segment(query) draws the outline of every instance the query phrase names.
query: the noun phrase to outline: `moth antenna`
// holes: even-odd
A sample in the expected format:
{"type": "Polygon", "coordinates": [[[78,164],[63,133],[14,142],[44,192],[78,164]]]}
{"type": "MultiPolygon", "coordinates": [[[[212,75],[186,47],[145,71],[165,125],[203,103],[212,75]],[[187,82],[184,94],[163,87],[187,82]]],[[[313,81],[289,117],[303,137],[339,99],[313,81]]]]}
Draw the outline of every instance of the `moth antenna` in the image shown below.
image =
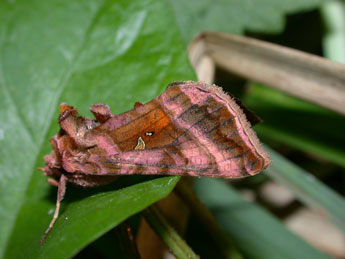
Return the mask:
{"type": "Polygon", "coordinates": [[[59,181],[58,187],[58,191],[55,210],[54,215],[50,223],[48,228],[45,232],[40,241],[40,245],[42,246],[47,236],[53,227],[59,215],[60,205],[62,200],[63,200],[66,190],[66,186],[67,180],[65,175],[63,174],[62,174],[59,181]]]}

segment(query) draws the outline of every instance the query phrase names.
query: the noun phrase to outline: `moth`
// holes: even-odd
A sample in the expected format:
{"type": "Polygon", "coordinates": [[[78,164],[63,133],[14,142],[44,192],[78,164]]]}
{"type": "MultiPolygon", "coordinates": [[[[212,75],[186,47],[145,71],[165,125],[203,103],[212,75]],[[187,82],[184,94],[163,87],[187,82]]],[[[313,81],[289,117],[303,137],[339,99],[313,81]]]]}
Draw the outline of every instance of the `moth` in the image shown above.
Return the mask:
{"type": "Polygon", "coordinates": [[[255,175],[267,167],[270,162],[270,156],[263,148],[241,108],[236,103],[235,99],[227,94],[219,87],[201,82],[186,81],[173,83],[169,85],[165,92],[146,104],[136,103],[133,110],[115,116],[107,105],[99,103],[89,107],[95,119],[78,116],[78,110],[66,104],[60,104],[60,114],[58,120],[61,128],[58,134],[49,140],[54,150],[49,155],[45,156],[45,167],[41,169],[48,178],[48,182],[58,188],[56,207],[53,218],[40,243],[42,243],[58,218],[60,204],[64,197],[67,183],[85,187],[90,187],[106,184],[115,180],[122,175],[140,174],[145,175],[172,175],[206,177],[237,178],[255,175]]]}

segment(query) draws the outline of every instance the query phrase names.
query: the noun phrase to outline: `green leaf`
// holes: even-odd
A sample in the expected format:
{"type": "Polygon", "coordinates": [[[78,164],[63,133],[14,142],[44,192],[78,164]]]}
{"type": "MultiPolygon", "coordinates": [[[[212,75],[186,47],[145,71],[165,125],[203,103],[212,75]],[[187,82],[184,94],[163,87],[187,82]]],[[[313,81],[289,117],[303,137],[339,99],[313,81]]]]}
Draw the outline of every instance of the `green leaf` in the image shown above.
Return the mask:
{"type": "Polygon", "coordinates": [[[340,196],[321,182],[311,174],[300,168],[283,157],[278,153],[266,146],[265,149],[271,154],[272,162],[266,171],[270,176],[281,184],[287,187],[291,191],[304,203],[309,206],[318,209],[323,215],[327,215],[345,234],[345,200],[340,196]]]}
{"type": "Polygon", "coordinates": [[[218,221],[235,242],[237,247],[249,258],[328,258],[328,257],[312,247],[301,239],[290,232],[275,218],[266,211],[256,205],[244,200],[232,187],[221,180],[217,179],[204,179],[197,179],[195,183],[195,191],[204,204],[211,210],[218,221]]]}
{"type": "Polygon", "coordinates": [[[345,3],[342,1],[333,1],[321,6],[320,13],[323,20],[324,27],[325,27],[322,41],[323,45],[324,56],[334,61],[345,64],[345,51],[344,47],[345,43],[345,3]]]}
{"type": "Polygon", "coordinates": [[[264,123],[255,126],[255,129],[261,139],[267,142],[271,140],[278,141],[292,147],[311,153],[335,163],[341,166],[345,167],[345,135],[342,133],[345,132],[345,122],[344,117],[336,113],[323,108],[288,95],[278,91],[261,85],[255,84],[250,89],[244,99],[244,103],[264,120],[264,123]]]}
{"type": "MultiPolygon", "coordinates": [[[[97,1],[89,0],[76,2],[64,0],[42,1],[29,1],[21,0],[14,3],[0,1],[0,101],[2,105],[0,115],[0,169],[1,173],[0,190],[0,258],[4,255],[7,246],[13,249],[22,248],[20,236],[13,231],[19,223],[30,228],[26,235],[32,231],[38,235],[32,220],[36,218],[39,225],[47,225],[51,216],[47,213],[54,205],[54,198],[48,199],[47,195],[51,188],[36,167],[43,166],[43,155],[52,150],[47,140],[57,132],[58,103],[67,102],[80,110],[82,114],[88,113],[88,106],[98,102],[108,103],[113,112],[122,112],[132,108],[135,101],[145,102],[156,96],[172,81],[190,80],[195,78],[186,56],[186,50],[180,39],[171,11],[163,2],[156,0],[132,1],[97,1]],[[11,244],[8,243],[11,236],[11,244]]],[[[15,255],[13,251],[6,252],[15,255]]]]}
{"type": "Polygon", "coordinates": [[[328,0],[287,0],[283,1],[269,0],[249,0],[245,1],[235,0],[222,1],[198,0],[191,1],[175,0],[169,0],[174,10],[181,33],[185,41],[188,42],[202,31],[209,30],[220,31],[235,34],[243,34],[245,30],[256,31],[270,33],[278,33],[282,31],[285,25],[285,14],[304,10],[315,8],[328,0]]]}
{"type": "Polygon", "coordinates": [[[51,232],[48,236],[43,246],[39,246],[40,237],[44,231],[45,226],[40,223],[41,217],[32,217],[28,225],[27,213],[30,213],[31,208],[35,208],[39,215],[47,208],[51,206],[38,202],[29,204],[23,208],[19,217],[14,233],[15,239],[20,241],[21,247],[18,251],[17,242],[10,243],[8,251],[5,255],[6,258],[70,258],[86,245],[114,227],[130,216],[142,210],[153,203],[167,196],[178,181],[180,177],[165,177],[149,181],[128,187],[120,190],[100,193],[82,200],[78,200],[69,204],[64,212],[60,216],[51,232]],[[27,233],[31,236],[23,235],[20,233],[27,233]],[[31,225],[35,226],[34,230],[31,225]]]}

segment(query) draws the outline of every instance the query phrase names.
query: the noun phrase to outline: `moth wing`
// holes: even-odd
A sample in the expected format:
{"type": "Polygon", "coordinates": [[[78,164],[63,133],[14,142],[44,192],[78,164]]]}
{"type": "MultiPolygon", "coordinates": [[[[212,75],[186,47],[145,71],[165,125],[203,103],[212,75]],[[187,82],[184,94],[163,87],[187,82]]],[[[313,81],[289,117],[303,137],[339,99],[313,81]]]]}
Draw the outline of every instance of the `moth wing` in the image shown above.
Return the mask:
{"type": "MultiPolygon", "coordinates": [[[[265,169],[270,162],[269,154],[265,152],[241,109],[237,104],[235,99],[224,93],[219,87],[202,83],[190,81],[171,85],[163,94],[154,100],[159,106],[164,118],[170,118],[166,124],[154,123],[153,129],[160,129],[153,136],[145,138],[145,149],[128,150],[110,157],[100,157],[100,162],[107,166],[107,172],[117,174],[146,174],[179,175],[200,176],[230,178],[242,177],[255,174],[265,169]]],[[[145,104],[141,107],[147,111],[145,104]]],[[[146,120],[145,115],[142,120],[146,120]]],[[[165,120],[157,119],[161,122],[165,120]]]]}
{"type": "Polygon", "coordinates": [[[151,175],[176,175],[187,176],[210,177],[235,178],[244,177],[249,175],[253,175],[263,170],[258,161],[252,158],[249,150],[244,152],[234,145],[225,145],[221,147],[216,147],[219,150],[211,150],[215,147],[208,148],[202,147],[191,141],[187,141],[177,146],[170,145],[165,147],[141,150],[136,150],[122,153],[115,155],[111,158],[102,156],[95,158],[97,163],[101,163],[105,174],[124,175],[136,174],[151,175]]]}
{"type": "Polygon", "coordinates": [[[243,177],[256,174],[264,169],[270,162],[269,155],[265,152],[241,109],[233,98],[226,94],[218,87],[192,81],[171,85],[163,94],[146,104],[139,104],[131,111],[112,117],[88,133],[93,136],[93,140],[83,140],[83,143],[97,143],[94,148],[87,149],[88,159],[81,159],[78,153],[65,160],[64,167],[66,171],[86,174],[109,175],[148,174],[201,176],[229,178],[243,177]]]}

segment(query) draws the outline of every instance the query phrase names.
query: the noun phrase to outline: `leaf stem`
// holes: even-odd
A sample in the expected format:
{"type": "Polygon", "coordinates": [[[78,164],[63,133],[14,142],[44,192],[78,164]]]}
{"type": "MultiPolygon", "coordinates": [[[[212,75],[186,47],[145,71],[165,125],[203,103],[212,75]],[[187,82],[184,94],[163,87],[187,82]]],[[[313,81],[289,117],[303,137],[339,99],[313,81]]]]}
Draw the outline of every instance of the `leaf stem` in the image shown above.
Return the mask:
{"type": "Polygon", "coordinates": [[[175,192],[179,195],[189,208],[195,217],[197,217],[205,228],[210,234],[212,238],[219,247],[223,255],[227,258],[238,259],[242,259],[242,255],[234,245],[228,236],[222,229],[212,214],[205,206],[196,195],[185,179],[182,179],[175,188],[175,192]]]}
{"type": "Polygon", "coordinates": [[[143,214],[147,222],[158,235],[162,240],[171,250],[174,255],[178,258],[186,258],[195,259],[199,258],[185,242],[180,236],[173,228],[168,222],[155,205],[153,205],[144,211],[143,214]]]}

